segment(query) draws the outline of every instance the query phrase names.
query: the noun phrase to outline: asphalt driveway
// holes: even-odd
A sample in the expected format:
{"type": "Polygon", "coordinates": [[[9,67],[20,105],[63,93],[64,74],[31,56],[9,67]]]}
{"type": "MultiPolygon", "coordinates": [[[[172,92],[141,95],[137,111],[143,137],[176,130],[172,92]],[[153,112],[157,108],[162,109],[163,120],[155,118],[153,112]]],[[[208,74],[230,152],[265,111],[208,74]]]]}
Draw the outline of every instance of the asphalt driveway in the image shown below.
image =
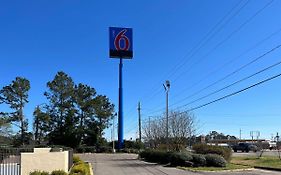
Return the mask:
{"type": "Polygon", "coordinates": [[[186,171],[175,168],[165,167],[158,165],[141,161],[137,159],[137,155],[133,154],[80,154],[79,156],[85,161],[87,161],[91,163],[94,170],[94,175],[266,175],[280,175],[281,172],[275,172],[259,170],[242,171],[232,172],[211,172],[213,173],[207,172],[194,172],[186,171]]]}

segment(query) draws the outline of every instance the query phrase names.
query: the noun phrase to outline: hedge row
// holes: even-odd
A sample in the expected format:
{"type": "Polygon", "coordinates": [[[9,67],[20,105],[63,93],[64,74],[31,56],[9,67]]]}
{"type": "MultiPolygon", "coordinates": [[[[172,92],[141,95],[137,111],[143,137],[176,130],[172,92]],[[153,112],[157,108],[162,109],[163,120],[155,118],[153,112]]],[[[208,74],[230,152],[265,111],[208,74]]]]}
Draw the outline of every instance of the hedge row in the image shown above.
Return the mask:
{"type": "Polygon", "coordinates": [[[111,153],[112,151],[112,147],[106,146],[97,147],[93,146],[82,146],[75,149],[76,154],[77,153],[111,153]]]}
{"type": "MultiPolygon", "coordinates": [[[[79,157],[75,156],[74,155],[73,160],[74,166],[72,168],[70,172],[69,175],[90,175],[90,169],[89,165],[82,161],[79,157]]],[[[30,173],[29,175],[68,175],[68,173],[65,172],[61,170],[55,170],[57,171],[53,171],[51,174],[47,172],[43,171],[35,171],[30,173]]]]}
{"type": "Polygon", "coordinates": [[[56,171],[52,171],[51,174],[47,172],[43,171],[35,171],[30,173],[29,175],[69,175],[67,173],[61,170],[54,170],[56,171]]]}
{"type": "Polygon", "coordinates": [[[227,162],[226,161],[222,156],[214,154],[209,154],[205,155],[199,154],[195,154],[187,152],[177,153],[179,152],[169,152],[154,150],[146,150],[141,152],[140,152],[139,156],[146,161],[151,162],[162,164],[166,164],[170,163],[173,166],[184,166],[189,167],[193,166],[194,167],[203,166],[224,167],[225,167],[227,162]]]}
{"type": "Polygon", "coordinates": [[[195,144],[197,145],[193,145],[192,148],[195,152],[195,153],[200,154],[216,154],[221,156],[226,160],[229,162],[231,158],[232,152],[232,150],[230,148],[218,146],[215,146],[203,144],[195,144]]]}
{"type": "Polygon", "coordinates": [[[74,155],[73,160],[74,166],[72,168],[70,172],[70,175],[90,175],[90,168],[88,164],[82,161],[79,157],[75,156],[74,155]]]}

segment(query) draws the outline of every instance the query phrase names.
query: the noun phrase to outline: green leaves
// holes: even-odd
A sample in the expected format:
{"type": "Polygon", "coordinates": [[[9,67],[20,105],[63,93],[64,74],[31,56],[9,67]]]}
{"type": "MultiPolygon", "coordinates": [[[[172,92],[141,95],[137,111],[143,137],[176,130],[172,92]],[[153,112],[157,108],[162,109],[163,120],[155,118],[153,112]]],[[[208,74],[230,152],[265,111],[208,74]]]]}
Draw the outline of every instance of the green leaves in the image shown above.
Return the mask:
{"type": "Polygon", "coordinates": [[[44,94],[49,101],[49,105],[48,114],[50,117],[50,131],[49,135],[50,141],[54,144],[61,144],[74,147],[87,142],[86,140],[92,140],[96,141],[89,144],[96,144],[97,138],[102,138],[102,132],[108,125],[109,121],[114,114],[114,105],[110,103],[109,99],[103,95],[97,95],[96,90],[92,87],[88,85],[80,83],[79,84],[75,84],[70,76],[63,72],[58,72],[53,80],[47,83],[48,90],[44,94]]]}
{"type": "Polygon", "coordinates": [[[12,82],[10,85],[3,87],[4,88],[0,91],[1,95],[1,101],[9,105],[12,109],[16,109],[17,110],[22,107],[27,103],[28,103],[28,92],[30,89],[30,81],[22,77],[16,77],[16,79],[12,81],[12,82]]]}
{"type": "Polygon", "coordinates": [[[0,103],[4,103],[8,105],[8,106],[15,111],[11,112],[1,112],[2,116],[8,116],[8,121],[11,122],[17,122],[21,123],[18,126],[20,127],[22,138],[22,143],[24,142],[23,139],[24,134],[27,130],[27,121],[28,120],[24,119],[23,109],[26,103],[28,103],[28,93],[30,89],[30,82],[26,78],[20,77],[16,77],[16,79],[12,81],[12,83],[11,84],[4,87],[0,90],[0,103]]]}
{"type": "MultiPolygon", "coordinates": [[[[33,125],[35,140],[39,144],[45,141],[49,141],[50,144],[54,144],[75,147],[81,144],[95,145],[103,141],[102,134],[104,129],[109,126],[109,121],[115,114],[113,105],[107,96],[98,94],[94,88],[88,85],[80,83],[79,84],[75,84],[72,78],[64,72],[60,71],[55,76],[53,80],[47,82],[47,89],[44,94],[48,101],[48,103],[44,105],[44,108],[36,107],[33,114],[34,118],[33,125]]],[[[24,116],[23,110],[28,101],[28,93],[30,89],[30,82],[25,78],[21,77],[17,77],[12,82],[12,83],[0,89],[0,104],[7,104],[12,111],[0,111],[0,131],[5,126],[12,124],[20,128],[20,134],[17,134],[17,144],[22,144],[31,138],[30,133],[27,133],[28,123],[24,116]]]]}

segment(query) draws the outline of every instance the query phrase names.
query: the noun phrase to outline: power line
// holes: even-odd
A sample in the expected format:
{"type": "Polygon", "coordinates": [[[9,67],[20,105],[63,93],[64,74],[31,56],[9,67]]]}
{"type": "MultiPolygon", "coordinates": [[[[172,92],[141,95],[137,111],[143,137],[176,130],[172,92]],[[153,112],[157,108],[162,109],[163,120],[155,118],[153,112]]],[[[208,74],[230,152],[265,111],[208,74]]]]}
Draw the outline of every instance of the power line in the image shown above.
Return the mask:
{"type": "MultiPolygon", "coordinates": [[[[245,21],[237,28],[229,34],[226,38],[221,41],[206,54],[200,59],[198,59],[198,61],[188,67],[187,71],[186,71],[182,73],[174,79],[174,82],[178,80],[181,76],[189,71],[196,65],[205,59],[220,46],[227,41],[235,34],[240,31],[243,27],[251,21],[264,10],[273,3],[274,0],[269,1],[271,2],[266,3],[263,7],[258,10],[249,18],[245,21]]],[[[244,6],[250,1],[247,1],[238,11],[237,14],[242,10],[242,7],[244,8],[244,6]]],[[[194,54],[191,56],[192,57],[194,54]]]]}
{"type": "Polygon", "coordinates": [[[204,107],[212,104],[222,100],[233,96],[238,94],[255,87],[260,85],[277,78],[281,76],[281,73],[278,74],[273,76],[272,76],[259,82],[247,87],[242,89],[229,94],[222,97],[216,99],[207,103],[197,106],[187,110],[185,110],[179,113],[179,114],[187,112],[191,112],[204,107]]]}
{"type": "Polygon", "coordinates": [[[187,97],[186,97],[182,100],[172,104],[171,106],[172,106],[181,102],[184,100],[194,96],[215,85],[222,81],[223,81],[233,75],[239,72],[249,66],[263,58],[269,54],[275,51],[281,47],[281,43],[280,45],[278,45],[270,50],[261,55],[249,62],[240,67],[234,71],[228,74],[222,78],[201,89],[192,94],[187,97]]]}
{"type": "Polygon", "coordinates": [[[214,91],[206,95],[192,101],[191,101],[184,105],[178,108],[180,108],[185,107],[189,105],[199,101],[208,97],[222,91],[231,87],[235,85],[251,78],[255,76],[271,69],[281,64],[281,61],[278,62],[263,69],[255,73],[243,78],[220,89],[214,91]]]}
{"type": "MultiPolygon", "coordinates": [[[[191,57],[187,60],[184,59],[190,54],[192,54],[192,57],[196,52],[194,51],[198,51],[200,49],[211,39],[226,25],[249,3],[249,0],[248,0],[236,11],[234,15],[233,15],[217,30],[216,30],[227,17],[241,4],[242,0],[241,0],[231,8],[230,11],[228,11],[226,15],[222,16],[224,17],[220,19],[218,23],[216,23],[198,43],[186,54],[182,57],[180,61],[173,67],[171,71],[164,76],[162,77],[163,82],[165,78],[163,77],[170,77],[176,73],[179,69],[183,67],[183,65],[187,63],[187,61],[189,61],[191,57]],[[213,33],[214,32],[216,33],[213,33]]],[[[159,84],[162,84],[162,81],[158,83],[157,83],[153,91],[157,91],[152,95],[153,97],[160,93],[159,87],[160,88],[159,84]]],[[[150,97],[152,98],[151,95],[150,97]]]]}
{"type": "Polygon", "coordinates": [[[174,98],[180,95],[187,90],[188,90],[194,87],[200,83],[207,78],[209,78],[209,76],[214,74],[220,70],[224,68],[228,65],[234,62],[234,61],[238,61],[236,60],[252,50],[259,46],[261,44],[268,40],[277,34],[281,32],[281,28],[279,28],[279,29],[263,39],[245,51],[240,54],[229,61],[220,66],[218,69],[214,70],[209,73],[204,77],[198,81],[187,88],[186,88],[182,91],[176,95],[171,98],[174,98]]]}
{"type": "Polygon", "coordinates": [[[196,62],[187,69],[188,70],[184,72],[180,74],[180,75],[175,78],[174,82],[180,78],[178,77],[180,77],[187,72],[191,70],[194,66],[195,65],[196,65],[201,62],[205,59],[212,53],[220,46],[227,41],[235,34],[240,31],[243,27],[251,21],[264,10],[273,3],[274,0],[272,0],[266,4],[260,9],[249,18],[237,28],[232,32],[223,40],[221,41],[206,54],[201,58],[203,59],[198,59],[197,62],[196,62]]]}
{"type": "Polygon", "coordinates": [[[193,111],[209,105],[213,103],[217,102],[230,97],[245,91],[252,88],[260,85],[272,80],[277,78],[281,76],[281,72],[280,74],[278,74],[269,78],[266,79],[257,83],[252,85],[240,90],[227,95],[212,101],[196,107],[192,108],[188,110],[186,110],[186,112],[193,111]]]}
{"type": "MultiPolygon", "coordinates": [[[[217,84],[223,81],[228,78],[244,69],[249,66],[263,58],[269,54],[275,51],[281,47],[281,44],[276,46],[275,47],[259,56],[247,63],[241,66],[237,69],[223,77],[216,81],[199,90],[192,94],[176,102],[171,104],[170,106],[174,106],[180,103],[181,103],[187,99],[188,99],[198,94],[199,94],[209,88],[212,87],[217,84]]],[[[158,112],[163,110],[162,107],[161,109],[153,111],[152,113],[158,112]]]]}
{"type": "Polygon", "coordinates": [[[174,72],[171,74],[169,75],[171,76],[185,65],[197,52],[198,51],[204,46],[219,32],[235,17],[236,17],[243,8],[248,4],[250,0],[247,0],[229,19],[223,24],[222,24],[225,19],[234,11],[235,8],[239,6],[242,1],[240,1],[233,7],[231,9],[220,21],[213,26],[209,32],[204,36],[202,40],[201,40],[191,49],[190,53],[187,53],[180,62],[182,62],[183,63],[179,63],[177,67],[176,65],[174,68],[174,72]],[[192,55],[186,60],[183,59],[189,55],[189,54],[192,55]]]}

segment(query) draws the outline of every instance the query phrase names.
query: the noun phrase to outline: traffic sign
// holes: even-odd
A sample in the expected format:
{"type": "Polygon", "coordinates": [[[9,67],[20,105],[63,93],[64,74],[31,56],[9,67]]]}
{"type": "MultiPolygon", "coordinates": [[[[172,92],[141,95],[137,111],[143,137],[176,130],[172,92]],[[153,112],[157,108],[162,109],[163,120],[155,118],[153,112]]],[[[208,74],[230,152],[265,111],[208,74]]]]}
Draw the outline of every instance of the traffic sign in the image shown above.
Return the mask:
{"type": "Polygon", "coordinates": [[[131,59],[133,56],[133,51],[132,32],[132,28],[124,28],[114,27],[110,27],[109,29],[110,47],[110,57],[113,58],[126,58],[131,59]]]}

